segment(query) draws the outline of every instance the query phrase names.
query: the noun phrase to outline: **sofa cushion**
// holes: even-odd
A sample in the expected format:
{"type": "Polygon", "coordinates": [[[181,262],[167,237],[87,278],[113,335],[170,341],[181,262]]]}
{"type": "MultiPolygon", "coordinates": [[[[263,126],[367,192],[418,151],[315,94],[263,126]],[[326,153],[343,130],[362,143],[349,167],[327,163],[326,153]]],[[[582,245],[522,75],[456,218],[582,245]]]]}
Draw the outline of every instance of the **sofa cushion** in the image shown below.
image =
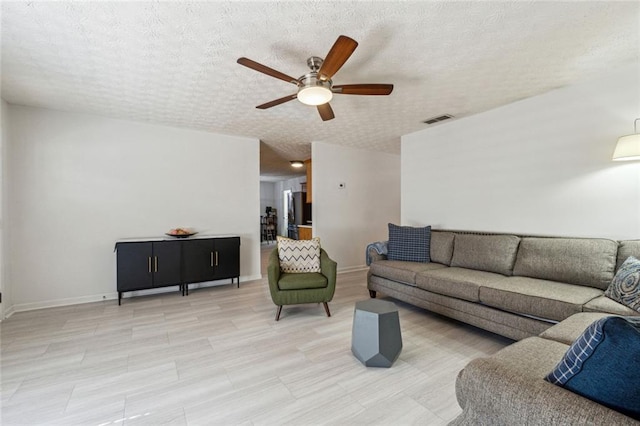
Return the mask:
{"type": "Polygon", "coordinates": [[[302,274],[298,273],[282,273],[278,282],[278,286],[280,290],[297,290],[308,289],[325,288],[328,284],[327,278],[320,273],[306,273],[302,274]]]}
{"type": "Polygon", "coordinates": [[[624,240],[619,242],[616,269],[616,272],[628,257],[632,256],[640,260],[640,240],[624,240]]]}
{"type": "Polygon", "coordinates": [[[478,270],[497,273],[511,276],[520,238],[512,235],[488,235],[466,234],[456,234],[455,239],[453,257],[451,262],[451,266],[478,270]]]}
{"type": "Polygon", "coordinates": [[[634,315],[638,315],[638,313],[632,309],[617,302],[603,295],[586,303],[583,307],[583,312],[602,312],[626,316],[634,315]]]}
{"type": "Polygon", "coordinates": [[[640,313],[640,261],[631,255],[621,266],[616,273],[611,283],[605,292],[606,296],[640,313]]]}
{"type": "Polygon", "coordinates": [[[415,282],[417,287],[434,293],[458,298],[474,302],[479,302],[479,290],[480,286],[497,280],[506,279],[503,275],[487,272],[455,267],[428,271],[423,271],[416,274],[415,282]]]}
{"type": "Polygon", "coordinates": [[[422,227],[399,226],[389,223],[388,226],[389,234],[387,259],[391,260],[421,262],[430,262],[430,226],[422,227]]]}
{"type": "Polygon", "coordinates": [[[591,324],[579,338],[570,347],[563,358],[545,379],[550,382],[636,419],[640,420],[640,348],[640,318],[626,318],[613,316],[600,319],[591,324]]]}
{"type": "Polygon", "coordinates": [[[501,349],[490,357],[495,360],[503,362],[506,367],[513,367],[517,370],[520,370],[525,377],[532,378],[542,379],[549,371],[562,357],[568,348],[568,345],[534,336],[514,343],[501,349]]]}
{"type": "Polygon", "coordinates": [[[507,277],[503,280],[498,280],[482,286],[479,292],[479,298],[482,303],[490,306],[509,311],[557,321],[561,321],[576,313],[582,312],[582,306],[589,301],[603,294],[602,290],[582,286],[524,277],[507,277]]]}
{"type": "Polygon", "coordinates": [[[607,288],[613,277],[616,260],[618,242],[604,239],[554,238],[525,237],[521,241],[512,275],[550,280],[598,288],[603,290],[607,288]]]}
{"type": "Polygon", "coordinates": [[[431,242],[430,253],[431,261],[450,266],[454,248],[454,233],[445,231],[440,231],[432,230],[431,235],[431,242]]]}
{"type": "Polygon", "coordinates": [[[371,274],[392,280],[408,284],[415,285],[415,281],[416,273],[427,270],[446,268],[446,266],[438,263],[427,263],[385,260],[381,260],[375,262],[370,265],[370,270],[371,274]]]}
{"type": "Polygon", "coordinates": [[[607,313],[595,312],[584,312],[575,314],[559,323],[549,328],[540,334],[539,336],[546,339],[552,340],[570,345],[594,322],[604,317],[611,316],[607,313]]]}

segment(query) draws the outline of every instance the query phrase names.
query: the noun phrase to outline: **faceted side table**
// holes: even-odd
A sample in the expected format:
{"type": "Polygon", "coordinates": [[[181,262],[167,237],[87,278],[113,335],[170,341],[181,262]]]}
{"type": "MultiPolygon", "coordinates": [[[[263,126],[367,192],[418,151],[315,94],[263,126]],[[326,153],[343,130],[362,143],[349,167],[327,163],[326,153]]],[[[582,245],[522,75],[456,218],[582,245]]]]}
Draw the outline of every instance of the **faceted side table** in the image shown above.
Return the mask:
{"type": "Polygon", "coordinates": [[[375,299],[356,302],[355,308],[352,333],[352,351],[356,358],[368,367],[390,367],[398,357],[402,349],[402,340],[399,319],[398,310],[394,303],[387,301],[375,299]]]}

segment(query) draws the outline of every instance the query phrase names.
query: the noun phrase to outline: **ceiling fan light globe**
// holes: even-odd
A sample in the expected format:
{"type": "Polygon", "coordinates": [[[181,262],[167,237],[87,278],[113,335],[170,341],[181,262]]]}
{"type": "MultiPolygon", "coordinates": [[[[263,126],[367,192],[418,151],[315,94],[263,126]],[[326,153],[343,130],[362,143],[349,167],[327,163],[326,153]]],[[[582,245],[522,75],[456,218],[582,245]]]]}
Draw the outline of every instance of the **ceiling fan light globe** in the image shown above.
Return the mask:
{"type": "Polygon", "coordinates": [[[333,94],[331,90],[325,87],[321,86],[307,86],[300,89],[297,94],[298,100],[304,104],[313,106],[322,105],[332,100],[333,94]]]}

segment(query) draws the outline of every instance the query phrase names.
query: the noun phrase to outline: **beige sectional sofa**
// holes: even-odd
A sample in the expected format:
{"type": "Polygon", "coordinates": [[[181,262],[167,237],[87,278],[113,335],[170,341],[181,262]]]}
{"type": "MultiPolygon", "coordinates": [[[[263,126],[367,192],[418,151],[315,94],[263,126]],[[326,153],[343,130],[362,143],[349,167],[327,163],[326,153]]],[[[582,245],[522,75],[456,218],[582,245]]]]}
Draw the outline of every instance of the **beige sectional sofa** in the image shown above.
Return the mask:
{"type": "Polygon", "coordinates": [[[490,357],[473,360],[459,374],[456,383],[457,399],[463,410],[451,425],[635,425],[640,423],[618,412],[548,382],[543,379],[560,361],[573,341],[594,321],[606,315],[639,315],[639,313],[604,296],[604,292],[622,263],[630,256],[640,258],[640,240],[615,241],[606,239],[543,237],[457,231],[433,230],[431,234],[431,263],[391,261],[371,248],[369,254],[372,260],[368,276],[368,287],[372,297],[378,292],[519,341],[507,347],[490,357]]]}
{"type": "Polygon", "coordinates": [[[602,312],[621,315],[633,315],[637,312],[604,296],[604,292],[611,281],[617,269],[628,256],[640,257],[640,240],[615,241],[606,239],[546,237],[476,232],[433,230],[431,234],[431,263],[422,263],[386,260],[385,256],[370,249],[372,261],[368,274],[368,287],[372,296],[378,291],[395,298],[516,340],[538,335],[554,324],[579,312],[602,312]]]}

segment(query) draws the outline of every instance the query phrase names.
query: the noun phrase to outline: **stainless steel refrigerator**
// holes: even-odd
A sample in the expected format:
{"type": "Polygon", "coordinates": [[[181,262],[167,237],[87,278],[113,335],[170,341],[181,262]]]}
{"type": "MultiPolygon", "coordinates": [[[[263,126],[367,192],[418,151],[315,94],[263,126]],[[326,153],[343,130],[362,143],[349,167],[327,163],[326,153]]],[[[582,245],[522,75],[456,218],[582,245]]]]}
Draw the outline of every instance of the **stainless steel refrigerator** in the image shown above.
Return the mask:
{"type": "Polygon", "coordinates": [[[291,208],[289,214],[289,219],[288,234],[289,238],[298,239],[298,225],[311,225],[312,221],[312,217],[311,213],[312,207],[312,203],[306,203],[306,193],[302,192],[294,192],[292,195],[292,199],[291,208]]]}

